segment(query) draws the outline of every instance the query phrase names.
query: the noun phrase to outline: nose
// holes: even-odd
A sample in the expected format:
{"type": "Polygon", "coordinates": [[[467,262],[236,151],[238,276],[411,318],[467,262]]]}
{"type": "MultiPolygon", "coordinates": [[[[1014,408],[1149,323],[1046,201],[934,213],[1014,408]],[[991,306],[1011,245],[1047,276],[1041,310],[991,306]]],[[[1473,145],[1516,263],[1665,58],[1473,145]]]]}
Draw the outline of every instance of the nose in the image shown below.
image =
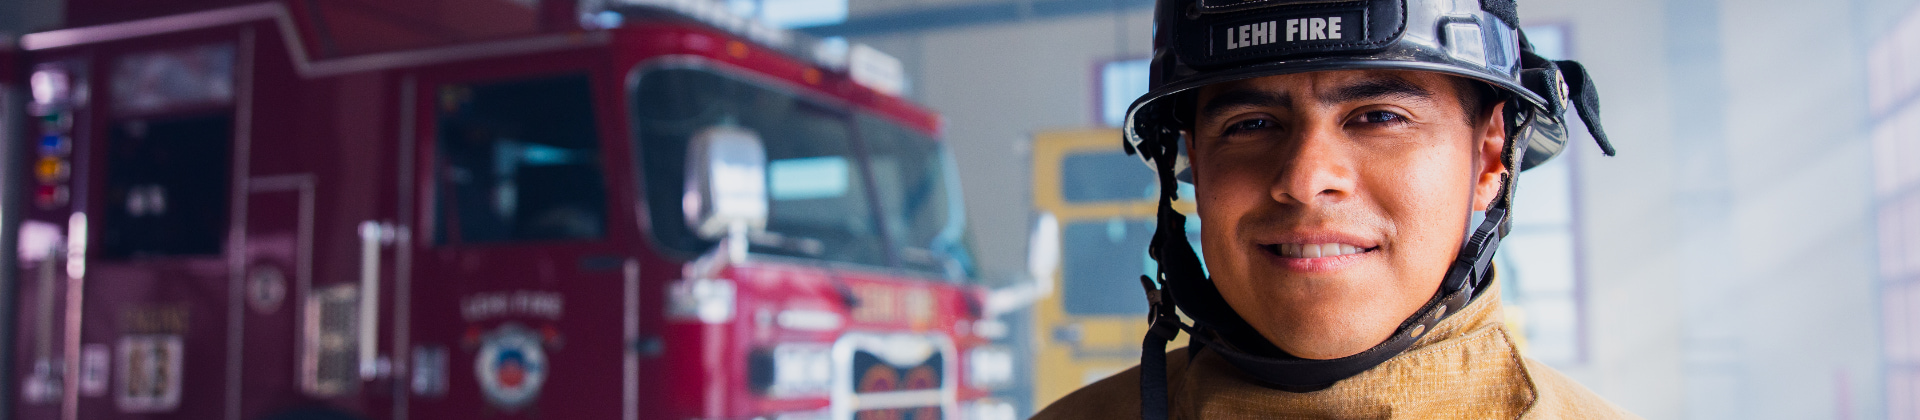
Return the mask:
{"type": "Polygon", "coordinates": [[[1300,131],[1291,149],[1282,151],[1286,156],[1281,159],[1278,175],[1272,184],[1271,197],[1279,203],[1318,206],[1338,202],[1353,194],[1356,184],[1352,153],[1344,133],[1336,127],[1317,125],[1309,129],[1300,131]]]}

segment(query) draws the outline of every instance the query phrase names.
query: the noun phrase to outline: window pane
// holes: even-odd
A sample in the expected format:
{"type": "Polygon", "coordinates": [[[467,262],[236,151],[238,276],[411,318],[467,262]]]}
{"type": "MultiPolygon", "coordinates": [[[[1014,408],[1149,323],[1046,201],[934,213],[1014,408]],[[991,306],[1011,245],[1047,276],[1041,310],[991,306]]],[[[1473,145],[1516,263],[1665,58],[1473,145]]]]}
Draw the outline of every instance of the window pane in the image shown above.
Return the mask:
{"type": "Polygon", "coordinates": [[[1156,199],[1157,183],[1154,172],[1144,167],[1138,158],[1119,151],[1077,154],[1065,157],[1061,164],[1062,194],[1068,202],[1088,202],[1150,200],[1156,199]]]}
{"type": "Polygon", "coordinates": [[[1530,43],[1534,46],[1535,53],[1545,58],[1553,60],[1563,60],[1570,59],[1567,50],[1566,27],[1557,25],[1525,26],[1524,30],[1530,43]]]}
{"type": "Polygon", "coordinates": [[[1071,315],[1111,315],[1146,314],[1147,308],[1138,278],[1153,264],[1146,253],[1155,229],[1151,219],[1130,220],[1116,218],[1111,220],[1068,223],[1063,230],[1062,298],[1065,309],[1071,315]]]}
{"type": "Polygon", "coordinates": [[[948,272],[945,261],[956,261],[955,254],[963,253],[961,239],[963,226],[954,192],[948,184],[949,163],[941,145],[930,137],[871,116],[863,115],[858,119],[875,177],[875,187],[898,254],[905,267],[926,271],[948,272]]]}
{"type": "Polygon", "coordinates": [[[776,160],[768,163],[769,194],[773,200],[796,200],[830,198],[845,196],[849,191],[852,175],[848,159],[844,156],[822,156],[776,160]]]}
{"type": "Polygon", "coordinates": [[[164,51],[130,54],[116,61],[111,84],[114,110],[124,114],[149,113],[201,106],[224,106],[231,103],[234,93],[233,85],[234,49],[232,45],[222,44],[164,51]]]}
{"type": "Polygon", "coordinates": [[[1571,296],[1575,291],[1572,242],[1570,232],[1566,229],[1535,229],[1524,231],[1517,229],[1502,240],[1500,252],[1510,257],[1499,273],[1501,280],[1513,284],[1520,297],[1571,296]]]}
{"type": "Polygon", "coordinates": [[[599,238],[604,234],[605,200],[588,76],[578,74],[546,78],[445,86],[440,90],[439,133],[438,242],[481,243],[538,240],[566,240],[599,238]]]}
{"type": "Polygon", "coordinates": [[[111,126],[108,154],[105,217],[106,228],[101,230],[103,257],[112,258],[148,255],[216,255],[221,253],[229,198],[229,163],[232,117],[228,114],[118,121],[111,126]]]}
{"type": "Polygon", "coordinates": [[[875,265],[887,265],[886,251],[867,194],[865,176],[859,169],[845,112],[778,91],[703,70],[669,69],[647,72],[633,91],[636,138],[643,163],[653,233],[660,244],[686,253],[705,253],[713,244],[691,233],[682,209],[687,143],[694,134],[713,126],[735,126],[758,134],[767,150],[770,204],[766,234],[753,237],[753,252],[875,265]]]}
{"type": "MultiPolygon", "coordinates": [[[[1146,314],[1147,308],[1144,293],[1139,281],[1140,275],[1149,275],[1157,271],[1157,262],[1148,257],[1148,248],[1156,229],[1154,220],[1113,218],[1108,220],[1073,222],[1066,224],[1062,236],[1062,293],[1064,309],[1072,315],[1115,315],[1146,314]]],[[[1204,259],[1199,248],[1199,219],[1190,216],[1187,220],[1187,236],[1197,255],[1204,259]]]]}
{"type": "Polygon", "coordinates": [[[1101,71],[1101,87],[1102,121],[1109,126],[1120,126],[1124,124],[1125,113],[1135,99],[1147,92],[1149,87],[1150,61],[1146,59],[1114,61],[1104,64],[1101,71]]]}

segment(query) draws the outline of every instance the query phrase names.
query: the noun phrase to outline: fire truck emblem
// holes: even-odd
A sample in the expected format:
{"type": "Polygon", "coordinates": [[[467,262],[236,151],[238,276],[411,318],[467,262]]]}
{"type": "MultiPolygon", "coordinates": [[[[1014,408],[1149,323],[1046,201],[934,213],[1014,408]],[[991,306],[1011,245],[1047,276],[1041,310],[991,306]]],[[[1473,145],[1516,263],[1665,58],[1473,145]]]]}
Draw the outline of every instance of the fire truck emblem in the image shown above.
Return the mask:
{"type": "Polygon", "coordinates": [[[507,323],[482,337],[476,360],[475,370],[482,392],[489,402],[506,411],[516,411],[532,403],[538,396],[549,372],[541,334],[515,323],[507,323]]]}
{"type": "Polygon", "coordinates": [[[287,290],[285,277],[277,267],[267,264],[262,264],[254,267],[254,271],[249,276],[247,286],[248,306],[257,313],[264,315],[269,315],[278,311],[286,295],[287,290]]]}

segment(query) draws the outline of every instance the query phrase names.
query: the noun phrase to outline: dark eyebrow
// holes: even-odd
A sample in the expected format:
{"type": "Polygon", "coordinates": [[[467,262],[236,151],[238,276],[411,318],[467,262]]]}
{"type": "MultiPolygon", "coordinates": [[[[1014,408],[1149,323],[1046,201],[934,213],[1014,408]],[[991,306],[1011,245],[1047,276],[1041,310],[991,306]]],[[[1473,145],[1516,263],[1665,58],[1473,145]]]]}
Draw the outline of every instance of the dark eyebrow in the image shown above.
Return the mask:
{"type": "Polygon", "coordinates": [[[1435,94],[1429,91],[1402,79],[1390,77],[1381,77],[1366,80],[1326,92],[1317,98],[1322,104],[1338,104],[1352,101],[1385,99],[1390,98],[1431,101],[1435,94]]]}
{"type": "Polygon", "coordinates": [[[1274,92],[1244,88],[1235,88],[1213,96],[1201,109],[1198,115],[1204,118],[1234,107],[1267,107],[1292,108],[1292,98],[1288,93],[1274,92]]]}
{"type": "MultiPolygon", "coordinates": [[[[1363,100],[1374,100],[1392,98],[1430,101],[1435,97],[1432,92],[1400,78],[1390,77],[1379,77],[1365,80],[1323,93],[1316,98],[1323,104],[1335,104],[1363,100]]],[[[1292,108],[1292,100],[1290,94],[1247,88],[1235,88],[1214,96],[1200,109],[1199,116],[1206,117],[1236,107],[1257,107],[1292,108]]]]}

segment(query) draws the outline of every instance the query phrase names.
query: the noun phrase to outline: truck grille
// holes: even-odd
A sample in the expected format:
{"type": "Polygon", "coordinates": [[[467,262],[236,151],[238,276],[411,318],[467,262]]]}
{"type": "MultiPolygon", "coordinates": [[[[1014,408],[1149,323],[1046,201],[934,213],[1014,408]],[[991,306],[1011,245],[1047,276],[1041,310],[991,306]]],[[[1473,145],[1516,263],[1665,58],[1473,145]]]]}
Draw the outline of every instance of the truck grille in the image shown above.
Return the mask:
{"type": "Polygon", "coordinates": [[[952,401],[954,389],[950,371],[953,351],[950,342],[941,337],[932,335],[856,335],[848,336],[836,345],[848,374],[835,398],[837,418],[861,420],[931,420],[944,418],[948,402],[952,401]]]}
{"type": "Polygon", "coordinates": [[[853,366],[857,378],[856,393],[866,393],[917,390],[936,390],[940,388],[944,374],[943,369],[943,354],[936,353],[921,363],[911,366],[893,366],[867,350],[855,351],[853,366]]]}
{"type": "Polygon", "coordinates": [[[860,411],[855,414],[855,420],[920,420],[941,419],[940,407],[936,406],[908,409],[885,409],[860,411]]]}

